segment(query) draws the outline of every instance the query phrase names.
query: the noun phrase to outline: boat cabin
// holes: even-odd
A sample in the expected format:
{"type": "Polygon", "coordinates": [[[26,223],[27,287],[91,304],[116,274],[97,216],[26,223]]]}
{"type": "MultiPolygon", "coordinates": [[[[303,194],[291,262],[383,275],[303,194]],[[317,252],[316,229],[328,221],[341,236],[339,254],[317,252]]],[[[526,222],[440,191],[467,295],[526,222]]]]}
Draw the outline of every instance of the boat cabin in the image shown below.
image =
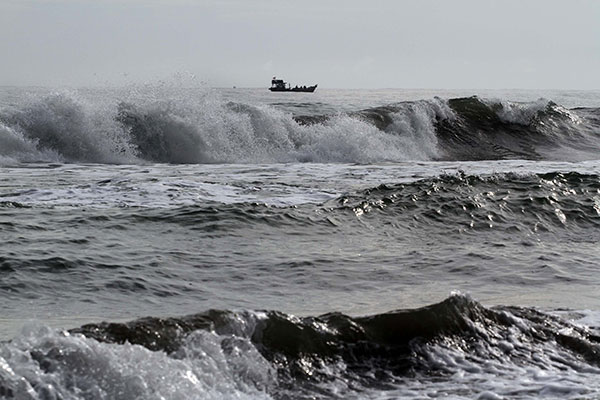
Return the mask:
{"type": "Polygon", "coordinates": [[[285,82],[281,79],[272,78],[271,87],[272,89],[281,90],[285,90],[286,88],[286,82],[285,82]]]}

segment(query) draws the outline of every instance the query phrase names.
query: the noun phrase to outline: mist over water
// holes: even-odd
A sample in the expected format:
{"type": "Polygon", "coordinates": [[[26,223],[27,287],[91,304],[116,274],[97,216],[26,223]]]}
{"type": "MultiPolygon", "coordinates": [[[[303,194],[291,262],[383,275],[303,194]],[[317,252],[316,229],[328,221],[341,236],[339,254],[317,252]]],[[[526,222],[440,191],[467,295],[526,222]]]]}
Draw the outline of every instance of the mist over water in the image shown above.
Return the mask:
{"type": "Polygon", "coordinates": [[[135,87],[124,89],[65,90],[0,88],[0,239],[3,244],[0,261],[0,398],[48,399],[221,398],[250,399],[409,398],[596,398],[600,392],[600,327],[598,227],[600,223],[600,167],[597,150],[600,127],[600,93],[365,91],[318,90],[312,94],[272,94],[265,90],[188,89],[175,87],[135,87]]]}

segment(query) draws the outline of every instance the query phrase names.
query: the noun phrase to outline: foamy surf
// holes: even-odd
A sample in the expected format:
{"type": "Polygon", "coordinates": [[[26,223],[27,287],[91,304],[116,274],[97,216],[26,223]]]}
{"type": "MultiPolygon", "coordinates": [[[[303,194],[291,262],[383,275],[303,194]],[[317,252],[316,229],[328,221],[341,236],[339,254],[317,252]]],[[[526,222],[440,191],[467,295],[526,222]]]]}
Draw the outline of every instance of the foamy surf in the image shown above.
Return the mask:
{"type": "Polygon", "coordinates": [[[147,318],[127,323],[90,324],[70,331],[58,331],[39,326],[27,326],[14,340],[0,345],[0,394],[8,398],[130,399],[135,398],[277,399],[282,398],[378,398],[436,396],[494,398],[583,397],[600,389],[598,361],[598,337],[570,322],[529,309],[504,307],[487,309],[465,295],[455,294],[442,302],[418,309],[393,311],[388,313],[354,318],[338,313],[302,318],[273,311],[251,312],[210,311],[185,317],[147,318]]]}
{"type": "Polygon", "coordinates": [[[0,141],[3,145],[0,156],[7,162],[62,162],[115,163],[119,164],[152,162],[169,163],[284,163],[288,162],[361,163],[445,160],[514,159],[586,159],[586,150],[597,141],[595,120],[586,118],[595,111],[567,110],[547,100],[524,103],[473,98],[439,99],[401,102],[359,111],[323,114],[314,106],[308,114],[294,114],[273,105],[226,101],[217,94],[199,94],[196,99],[143,97],[121,98],[106,93],[91,100],[72,92],[61,92],[29,98],[26,102],[0,109],[0,141]]]}

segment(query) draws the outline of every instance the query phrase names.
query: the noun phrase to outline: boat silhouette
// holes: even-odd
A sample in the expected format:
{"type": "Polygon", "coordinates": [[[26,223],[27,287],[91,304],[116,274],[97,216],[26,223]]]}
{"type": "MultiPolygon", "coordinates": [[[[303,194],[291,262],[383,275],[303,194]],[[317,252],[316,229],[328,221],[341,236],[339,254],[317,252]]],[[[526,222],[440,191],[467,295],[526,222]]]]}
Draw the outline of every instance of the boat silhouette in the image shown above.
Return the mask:
{"type": "Polygon", "coordinates": [[[314,92],[318,85],[316,84],[312,86],[299,86],[291,87],[290,83],[285,82],[281,79],[277,79],[276,77],[273,77],[269,90],[275,92],[310,92],[310,93],[314,92]]]}

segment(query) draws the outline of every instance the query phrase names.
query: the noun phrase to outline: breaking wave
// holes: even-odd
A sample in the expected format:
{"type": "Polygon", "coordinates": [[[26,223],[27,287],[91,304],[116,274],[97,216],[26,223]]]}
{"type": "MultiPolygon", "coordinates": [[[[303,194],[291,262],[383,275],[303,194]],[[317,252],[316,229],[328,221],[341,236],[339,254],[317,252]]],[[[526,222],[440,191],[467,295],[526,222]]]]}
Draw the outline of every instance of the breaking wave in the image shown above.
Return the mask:
{"type": "Polygon", "coordinates": [[[0,142],[4,143],[8,141],[13,145],[0,148],[3,157],[9,157],[17,161],[116,163],[132,160],[126,154],[129,147],[127,138],[120,133],[114,120],[108,117],[100,110],[82,102],[67,94],[55,94],[31,103],[15,110],[0,110],[0,142]]]}
{"type": "Polygon", "coordinates": [[[439,99],[405,102],[353,112],[321,115],[318,110],[309,115],[292,115],[274,106],[227,102],[210,95],[193,101],[151,100],[88,102],[71,93],[57,93],[31,100],[22,106],[0,109],[0,162],[35,162],[141,163],[146,162],[173,163],[233,163],[328,162],[366,163],[426,160],[543,159],[574,160],[595,158],[599,126],[598,109],[566,109],[546,99],[526,104],[475,98],[439,99]]]}
{"type": "Polygon", "coordinates": [[[275,311],[210,311],[179,318],[145,318],[127,323],[100,323],[60,332],[41,327],[28,327],[17,338],[0,346],[0,394],[9,398],[108,398],[119,399],[142,398],[368,398],[371,391],[377,396],[387,393],[390,397],[422,396],[442,390],[446,396],[493,398],[509,397],[534,398],[541,396],[583,396],[600,391],[600,337],[594,330],[529,308],[507,307],[487,308],[463,295],[455,294],[442,302],[425,307],[362,317],[331,313],[316,317],[298,317],[275,311]]]}

